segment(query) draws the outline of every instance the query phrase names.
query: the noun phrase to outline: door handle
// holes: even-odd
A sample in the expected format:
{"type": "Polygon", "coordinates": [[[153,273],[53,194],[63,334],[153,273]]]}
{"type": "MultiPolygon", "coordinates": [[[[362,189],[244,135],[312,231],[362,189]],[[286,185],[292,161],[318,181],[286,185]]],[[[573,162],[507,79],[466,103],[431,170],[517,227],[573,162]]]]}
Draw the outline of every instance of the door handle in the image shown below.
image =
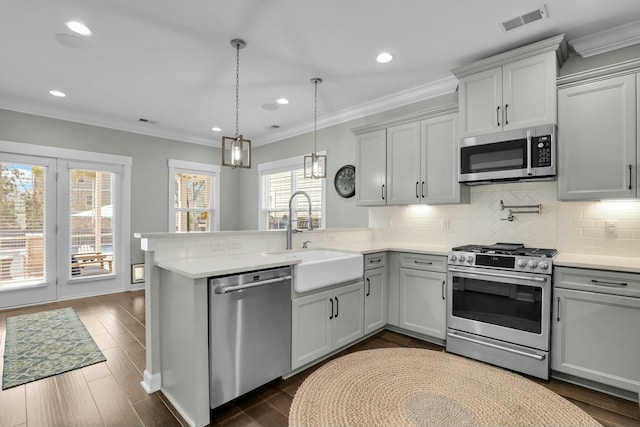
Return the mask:
{"type": "Polygon", "coordinates": [[[416,185],[416,190],[415,195],[416,193],[416,198],[419,198],[420,197],[419,192],[419,183],[417,180],[416,185]]]}
{"type": "Polygon", "coordinates": [[[331,308],[331,316],[330,314],[329,320],[333,319],[334,317],[334,311],[333,300],[334,299],[330,298],[331,308]]]}
{"type": "Polygon", "coordinates": [[[367,298],[370,294],[371,283],[369,278],[367,278],[368,290],[366,294],[367,298]]]}
{"type": "Polygon", "coordinates": [[[497,126],[500,127],[500,106],[497,106],[496,113],[497,122],[497,126]]]}
{"type": "Polygon", "coordinates": [[[382,184],[382,200],[385,200],[385,186],[386,185],[382,184]]]}
{"type": "Polygon", "coordinates": [[[446,282],[444,279],[442,282],[442,299],[445,300],[445,292],[446,282]]]}
{"type": "Polygon", "coordinates": [[[560,319],[560,297],[557,297],[557,320],[559,323],[560,319]]]}
{"type": "Polygon", "coordinates": [[[425,198],[425,181],[422,181],[422,190],[421,194],[423,199],[425,198]]]}
{"type": "Polygon", "coordinates": [[[632,164],[628,165],[629,173],[629,185],[628,189],[631,190],[632,188],[632,164]]]}
{"type": "Polygon", "coordinates": [[[505,104],[505,113],[504,111],[505,117],[505,125],[508,125],[509,121],[508,123],[508,108],[509,104],[505,104]]]}
{"type": "Polygon", "coordinates": [[[337,297],[335,297],[336,305],[336,309],[335,318],[337,318],[339,314],[339,301],[337,297]]]}
{"type": "Polygon", "coordinates": [[[622,286],[627,286],[629,285],[625,282],[620,282],[606,281],[594,279],[591,279],[591,282],[594,284],[609,286],[619,286],[624,287],[622,286]]]}

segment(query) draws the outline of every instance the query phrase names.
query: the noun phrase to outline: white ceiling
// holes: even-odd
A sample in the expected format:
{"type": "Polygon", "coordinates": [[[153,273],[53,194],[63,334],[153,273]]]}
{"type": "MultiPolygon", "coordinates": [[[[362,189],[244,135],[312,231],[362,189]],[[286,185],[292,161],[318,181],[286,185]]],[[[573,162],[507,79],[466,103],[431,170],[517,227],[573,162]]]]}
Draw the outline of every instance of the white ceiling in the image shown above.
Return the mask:
{"type": "Polygon", "coordinates": [[[235,49],[229,44],[232,38],[243,38],[248,46],[240,51],[240,133],[258,145],[313,130],[313,87],[309,78],[322,77],[318,98],[319,127],[412,102],[455,89],[456,83],[449,70],[457,66],[564,32],[569,40],[597,41],[596,33],[617,34],[610,30],[620,27],[627,43],[640,42],[640,0],[545,0],[548,18],[505,33],[498,23],[538,8],[544,0],[320,0],[312,2],[307,0],[0,0],[0,108],[15,110],[219,147],[221,135],[235,135],[235,49]],[[94,30],[93,37],[83,39],[86,48],[70,48],[58,41],[57,34],[73,35],[65,26],[67,20],[81,20],[94,30]],[[385,49],[396,57],[390,64],[377,64],[374,57],[385,49]],[[278,97],[287,97],[291,102],[274,110],[263,109],[263,104],[274,104],[278,97]],[[66,98],[55,98],[47,93],[53,88],[67,93],[66,98]],[[222,127],[223,133],[211,132],[212,125],[222,127]],[[138,122],[138,118],[153,120],[156,124],[138,122]]]}

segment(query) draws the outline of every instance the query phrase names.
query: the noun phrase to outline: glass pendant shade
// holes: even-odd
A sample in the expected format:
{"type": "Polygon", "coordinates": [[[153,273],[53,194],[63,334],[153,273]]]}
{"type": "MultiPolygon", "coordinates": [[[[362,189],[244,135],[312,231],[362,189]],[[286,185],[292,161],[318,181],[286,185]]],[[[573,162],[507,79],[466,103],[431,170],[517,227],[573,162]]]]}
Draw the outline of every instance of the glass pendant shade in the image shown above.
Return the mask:
{"type": "Polygon", "coordinates": [[[243,139],[242,135],[235,137],[231,137],[223,136],[222,141],[222,166],[227,166],[237,168],[251,168],[251,141],[249,140],[243,139]]]}
{"type": "Polygon", "coordinates": [[[313,152],[312,154],[304,156],[304,177],[307,178],[319,179],[320,178],[326,178],[326,155],[319,155],[313,152]]]}

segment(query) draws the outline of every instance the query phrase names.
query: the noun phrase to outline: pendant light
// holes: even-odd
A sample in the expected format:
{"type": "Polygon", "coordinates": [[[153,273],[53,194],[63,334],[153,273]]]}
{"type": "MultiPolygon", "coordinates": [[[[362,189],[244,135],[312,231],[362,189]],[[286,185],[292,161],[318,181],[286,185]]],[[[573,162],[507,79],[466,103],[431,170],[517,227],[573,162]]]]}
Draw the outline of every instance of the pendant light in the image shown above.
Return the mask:
{"type": "Polygon", "coordinates": [[[232,39],[231,44],[236,50],[236,107],[235,136],[231,137],[223,136],[222,141],[222,166],[227,166],[235,168],[251,168],[251,141],[243,138],[239,133],[239,50],[246,46],[245,41],[238,39],[232,39]]]}
{"type": "Polygon", "coordinates": [[[317,104],[318,84],[322,82],[321,78],[315,77],[309,80],[314,84],[315,91],[314,92],[314,150],[312,154],[304,156],[304,177],[315,179],[326,178],[326,155],[317,155],[317,104]]]}

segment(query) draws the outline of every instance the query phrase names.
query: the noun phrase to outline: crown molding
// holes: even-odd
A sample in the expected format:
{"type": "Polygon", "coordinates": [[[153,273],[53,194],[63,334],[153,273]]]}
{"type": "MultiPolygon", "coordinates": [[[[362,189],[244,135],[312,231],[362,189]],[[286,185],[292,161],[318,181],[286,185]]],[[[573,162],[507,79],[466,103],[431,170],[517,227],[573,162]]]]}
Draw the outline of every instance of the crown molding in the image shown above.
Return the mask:
{"type": "Polygon", "coordinates": [[[626,47],[635,44],[640,43],[640,19],[633,22],[616,27],[569,41],[569,43],[578,54],[584,58],[626,47]]]}
{"type": "Polygon", "coordinates": [[[112,118],[100,117],[91,114],[81,113],[44,105],[35,105],[13,97],[0,96],[0,109],[4,109],[17,112],[41,116],[54,119],[68,121],[77,123],[133,133],[154,137],[179,141],[220,148],[222,142],[213,140],[214,138],[209,139],[192,136],[162,127],[150,128],[155,125],[132,123],[126,123],[119,119],[112,118]]]}
{"type": "MultiPolygon", "coordinates": [[[[324,128],[379,113],[439,96],[452,93],[457,89],[458,81],[453,75],[448,77],[426,84],[373,100],[335,113],[318,119],[318,129],[324,128]]],[[[254,146],[258,146],[267,144],[293,137],[313,131],[313,123],[294,126],[288,129],[271,135],[267,138],[262,138],[256,143],[254,140],[254,146]]]]}
{"type": "MultiPolygon", "coordinates": [[[[161,138],[220,148],[222,143],[215,139],[201,138],[160,127],[151,128],[149,124],[129,123],[113,118],[98,117],[90,114],[81,113],[43,105],[35,105],[16,98],[6,97],[0,97],[0,108],[18,112],[85,124],[161,138]]],[[[335,125],[407,105],[442,95],[454,92],[459,82],[453,75],[442,79],[383,97],[345,109],[318,119],[317,127],[320,129],[335,125]]],[[[265,138],[253,139],[251,144],[255,147],[264,145],[314,131],[313,122],[293,126],[286,130],[271,134],[265,138]]]]}

